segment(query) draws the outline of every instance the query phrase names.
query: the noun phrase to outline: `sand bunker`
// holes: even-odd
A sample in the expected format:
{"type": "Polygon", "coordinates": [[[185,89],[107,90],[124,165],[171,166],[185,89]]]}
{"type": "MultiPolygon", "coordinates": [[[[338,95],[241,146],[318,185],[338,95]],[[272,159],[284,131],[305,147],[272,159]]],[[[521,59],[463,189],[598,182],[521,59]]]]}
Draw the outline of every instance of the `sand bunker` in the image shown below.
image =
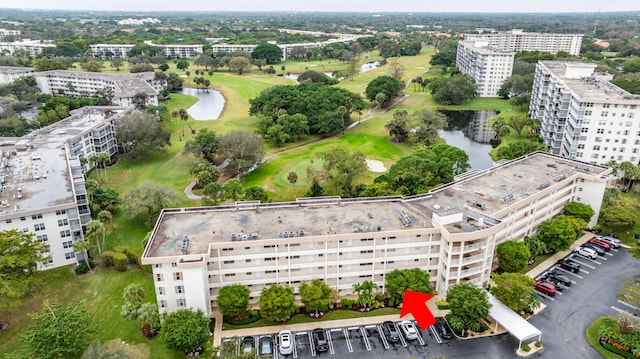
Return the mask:
{"type": "Polygon", "coordinates": [[[376,160],[366,159],[367,166],[369,170],[369,171],[376,172],[383,172],[387,171],[387,169],[381,161],[376,160]]]}

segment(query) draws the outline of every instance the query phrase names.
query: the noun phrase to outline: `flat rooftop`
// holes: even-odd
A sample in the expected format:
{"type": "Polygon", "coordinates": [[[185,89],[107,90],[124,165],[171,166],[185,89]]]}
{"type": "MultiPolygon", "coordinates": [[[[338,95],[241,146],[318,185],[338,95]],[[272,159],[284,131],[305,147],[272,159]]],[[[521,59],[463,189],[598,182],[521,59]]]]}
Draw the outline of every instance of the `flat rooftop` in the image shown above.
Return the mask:
{"type": "Polygon", "coordinates": [[[16,213],[35,210],[75,202],[66,150],[66,142],[96,128],[99,122],[106,118],[123,112],[127,108],[119,107],[85,107],[72,112],[71,116],[52,125],[38,130],[20,138],[0,138],[0,149],[2,153],[0,160],[0,179],[2,183],[2,191],[0,195],[0,218],[6,217],[14,217],[16,213]]]}
{"type": "Polygon", "coordinates": [[[466,47],[470,48],[474,51],[481,54],[490,55],[515,55],[515,51],[510,51],[502,50],[489,44],[482,40],[477,41],[473,40],[471,41],[460,41],[459,43],[466,47]]]}
{"type": "Polygon", "coordinates": [[[33,75],[37,77],[59,78],[63,80],[66,78],[77,79],[100,80],[111,83],[114,87],[115,97],[131,97],[139,92],[143,92],[149,95],[158,95],[158,91],[153,88],[147,81],[154,79],[156,73],[150,72],[145,72],[129,74],[114,74],[91,72],[87,72],[64,70],[50,70],[52,71],[37,72],[33,75]]]}
{"type": "MultiPolygon", "coordinates": [[[[275,239],[294,236],[317,236],[366,232],[409,230],[419,228],[434,228],[431,220],[434,213],[440,217],[472,210],[489,217],[517,201],[543,190],[580,172],[599,176],[609,174],[609,168],[565,159],[544,153],[536,153],[527,157],[501,164],[488,170],[466,173],[461,179],[421,195],[403,198],[399,197],[383,197],[372,199],[342,199],[335,197],[313,199],[300,199],[296,202],[258,204],[254,203],[241,203],[230,206],[176,209],[165,209],[158,220],[145,256],[149,257],[180,256],[182,240],[185,236],[189,238],[188,254],[205,254],[210,243],[224,243],[236,240],[275,239]]],[[[450,232],[467,232],[485,228],[471,220],[459,226],[446,226],[450,232]]]]}
{"type": "Polygon", "coordinates": [[[6,66],[0,66],[0,73],[8,73],[6,74],[13,73],[19,73],[35,71],[35,68],[29,67],[6,66]]]}

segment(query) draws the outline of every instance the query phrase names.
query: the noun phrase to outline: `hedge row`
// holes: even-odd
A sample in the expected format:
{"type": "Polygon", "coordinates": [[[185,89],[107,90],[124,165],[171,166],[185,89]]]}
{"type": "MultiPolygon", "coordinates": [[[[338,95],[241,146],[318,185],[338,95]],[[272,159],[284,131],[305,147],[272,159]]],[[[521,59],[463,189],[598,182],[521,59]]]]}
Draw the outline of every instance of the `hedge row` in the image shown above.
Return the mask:
{"type": "Polygon", "coordinates": [[[152,273],[152,269],[150,265],[142,265],[141,259],[144,249],[142,248],[134,248],[122,246],[118,246],[112,251],[107,251],[102,254],[101,263],[103,267],[110,267],[115,265],[117,270],[126,271],[128,265],[133,265],[137,266],[147,273],[152,273]]]}
{"type": "Polygon", "coordinates": [[[630,359],[637,359],[638,357],[629,352],[618,349],[609,343],[606,343],[602,346],[609,351],[630,359]]]}

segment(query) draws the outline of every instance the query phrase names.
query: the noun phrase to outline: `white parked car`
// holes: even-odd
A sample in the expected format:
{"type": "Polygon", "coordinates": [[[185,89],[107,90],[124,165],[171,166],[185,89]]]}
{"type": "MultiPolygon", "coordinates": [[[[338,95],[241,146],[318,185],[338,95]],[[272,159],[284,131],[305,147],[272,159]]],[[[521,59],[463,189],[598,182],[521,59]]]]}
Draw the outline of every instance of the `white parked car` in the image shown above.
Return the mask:
{"type": "Polygon", "coordinates": [[[419,334],[416,327],[413,322],[412,322],[408,320],[405,320],[400,323],[400,327],[401,327],[403,333],[408,340],[413,340],[418,339],[419,334]]]}
{"type": "Polygon", "coordinates": [[[590,248],[583,247],[579,247],[575,249],[574,252],[582,256],[592,259],[596,259],[598,254],[597,253],[596,251],[590,248]]]}
{"type": "Polygon", "coordinates": [[[278,337],[278,341],[280,353],[283,355],[287,355],[292,354],[293,350],[293,338],[292,333],[288,330],[283,330],[279,332],[278,337]]]}

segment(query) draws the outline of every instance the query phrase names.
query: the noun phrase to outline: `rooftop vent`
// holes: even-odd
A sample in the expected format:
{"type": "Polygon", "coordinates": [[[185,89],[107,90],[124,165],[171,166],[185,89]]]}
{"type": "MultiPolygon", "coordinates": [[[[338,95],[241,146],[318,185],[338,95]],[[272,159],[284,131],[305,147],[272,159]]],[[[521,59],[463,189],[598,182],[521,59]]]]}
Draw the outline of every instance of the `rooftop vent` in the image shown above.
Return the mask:
{"type": "Polygon", "coordinates": [[[182,240],[181,249],[181,251],[183,255],[187,253],[188,250],[189,240],[188,236],[185,235],[182,240]]]}
{"type": "Polygon", "coordinates": [[[514,195],[511,193],[508,194],[500,198],[500,200],[503,204],[504,203],[508,202],[514,199],[514,195]]]}

